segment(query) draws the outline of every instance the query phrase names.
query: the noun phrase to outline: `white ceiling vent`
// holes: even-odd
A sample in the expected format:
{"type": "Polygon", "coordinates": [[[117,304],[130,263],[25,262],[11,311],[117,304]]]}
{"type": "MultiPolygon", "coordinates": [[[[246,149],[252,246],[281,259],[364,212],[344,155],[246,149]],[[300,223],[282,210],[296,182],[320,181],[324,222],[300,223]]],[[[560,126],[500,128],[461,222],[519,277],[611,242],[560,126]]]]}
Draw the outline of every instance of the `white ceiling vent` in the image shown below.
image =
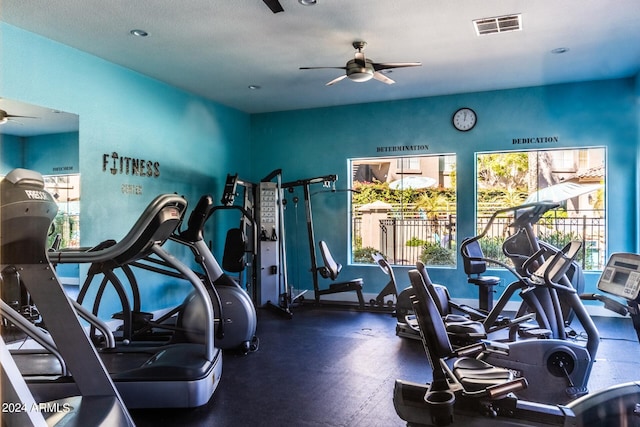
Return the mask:
{"type": "Polygon", "coordinates": [[[521,22],[521,15],[519,14],[487,18],[475,20],[473,22],[478,36],[482,35],[506,32],[514,31],[518,31],[522,29],[521,22]]]}

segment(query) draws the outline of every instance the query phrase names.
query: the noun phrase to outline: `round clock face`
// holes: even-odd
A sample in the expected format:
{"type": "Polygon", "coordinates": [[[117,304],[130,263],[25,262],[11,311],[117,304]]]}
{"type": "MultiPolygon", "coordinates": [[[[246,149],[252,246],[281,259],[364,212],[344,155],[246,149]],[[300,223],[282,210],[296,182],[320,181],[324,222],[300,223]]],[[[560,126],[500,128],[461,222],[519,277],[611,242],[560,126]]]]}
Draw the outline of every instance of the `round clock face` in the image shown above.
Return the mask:
{"type": "Polygon", "coordinates": [[[476,125],[477,119],[476,113],[472,109],[468,108],[461,108],[455,112],[452,119],[452,122],[455,128],[461,131],[468,131],[472,129],[476,125]]]}

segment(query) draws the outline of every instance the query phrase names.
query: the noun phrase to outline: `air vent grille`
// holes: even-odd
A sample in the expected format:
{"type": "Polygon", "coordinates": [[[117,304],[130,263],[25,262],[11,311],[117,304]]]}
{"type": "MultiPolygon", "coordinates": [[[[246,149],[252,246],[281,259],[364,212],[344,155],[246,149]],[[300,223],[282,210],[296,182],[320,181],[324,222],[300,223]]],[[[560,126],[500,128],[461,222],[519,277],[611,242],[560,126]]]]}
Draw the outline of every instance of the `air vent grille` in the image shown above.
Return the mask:
{"type": "Polygon", "coordinates": [[[521,14],[516,14],[514,15],[486,18],[475,20],[473,22],[478,36],[497,33],[516,31],[522,30],[521,14]]]}

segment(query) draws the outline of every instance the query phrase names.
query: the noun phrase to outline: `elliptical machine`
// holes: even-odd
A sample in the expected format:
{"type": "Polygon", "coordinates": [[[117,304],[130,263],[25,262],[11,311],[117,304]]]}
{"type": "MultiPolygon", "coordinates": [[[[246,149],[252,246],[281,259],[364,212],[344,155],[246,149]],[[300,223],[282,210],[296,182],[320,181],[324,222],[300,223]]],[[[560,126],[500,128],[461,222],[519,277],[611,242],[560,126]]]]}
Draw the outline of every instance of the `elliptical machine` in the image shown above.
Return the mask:
{"type": "MultiPolygon", "coordinates": [[[[525,281],[529,283],[528,292],[536,289],[549,291],[553,290],[565,297],[588,336],[586,346],[570,341],[556,338],[544,339],[525,339],[506,342],[482,340],[486,351],[476,357],[494,366],[506,368],[520,377],[527,377],[532,386],[523,391],[521,397],[547,403],[565,403],[587,393],[587,384],[599,343],[598,331],[575,290],[558,282],[563,276],[581,247],[581,242],[572,242],[549,259],[525,281]]],[[[463,325],[449,324],[446,317],[441,320],[447,324],[446,329],[449,336],[449,340],[460,345],[472,344],[473,340],[462,341],[460,335],[467,336],[461,333],[466,331],[463,325]]],[[[417,270],[419,272],[421,285],[425,287],[438,306],[438,299],[435,295],[434,286],[417,270]]],[[[415,287],[413,278],[412,287],[415,293],[415,287]]]]}
{"type": "MultiPolygon", "coordinates": [[[[581,248],[581,242],[573,241],[545,261],[531,276],[527,281],[532,285],[526,292],[540,290],[544,291],[552,298],[562,298],[584,329],[587,337],[586,346],[561,338],[537,339],[528,339],[505,343],[494,342],[488,345],[488,350],[479,358],[493,365],[508,368],[529,381],[530,386],[518,395],[523,398],[540,402],[555,404],[568,402],[588,393],[587,384],[599,344],[599,334],[578,293],[572,286],[561,282],[581,248]]],[[[555,300],[555,306],[560,304],[555,300]]],[[[523,299],[527,301],[526,295],[523,299]]]]}
{"type": "MultiPolygon", "coordinates": [[[[473,357],[476,353],[486,350],[482,344],[454,351],[447,337],[446,330],[435,303],[425,288],[420,273],[413,269],[409,274],[415,293],[413,304],[419,323],[422,341],[433,372],[433,381],[429,384],[420,384],[396,379],[393,398],[396,414],[410,425],[445,426],[453,424],[468,426],[543,426],[638,425],[637,409],[640,402],[640,382],[632,382],[616,386],[578,399],[566,405],[556,403],[546,404],[533,400],[523,400],[522,393],[530,386],[529,380],[539,372],[534,370],[531,376],[514,378],[509,369],[497,368],[473,357]]],[[[560,265],[549,265],[549,275],[560,265]]],[[[531,340],[533,344],[546,340],[531,340]]]]}
{"type": "MultiPolygon", "coordinates": [[[[476,308],[458,303],[450,298],[446,289],[438,288],[440,293],[453,312],[464,314],[472,320],[482,322],[487,334],[504,329],[509,329],[509,341],[516,341],[516,331],[527,338],[556,338],[565,339],[564,322],[570,311],[564,301],[555,301],[553,295],[556,291],[552,289],[533,286],[528,279],[532,271],[559,250],[537,240],[533,226],[547,211],[559,206],[555,203],[539,202],[496,210],[479,235],[463,240],[460,250],[469,283],[478,286],[480,307],[476,308]],[[512,247],[510,253],[503,247],[505,254],[516,259],[514,268],[498,260],[485,257],[480,246],[480,241],[492,229],[497,218],[513,211],[514,219],[510,226],[517,231],[504,242],[512,247]],[[495,264],[511,272],[516,279],[508,285],[495,304],[493,300],[494,287],[501,281],[498,277],[484,275],[488,264],[495,264]],[[517,292],[524,299],[515,316],[511,318],[504,315],[505,307],[517,292]],[[518,236],[518,246],[514,245],[514,236],[518,236]],[[535,318],[537,325],[527,322],[535,318]]],[[[412,309],[410,298],[413,292],[410,286],[398,295],[396,315],[398,321],[396,329],[397,335],[416,339],[420,339],[412,309]]],[[[571,279],[563,276],[559,280],[568,286],[575,284],[580,289],[585,287],[581,269],[576,263],[572,263],[566,273],[571,275],[571,279]]],[[[466,341],[463,336],[458,341],[466,341]]]]}
{"type": "MultiPolygon", "coordinates": [[[[215,289],[215,294],[219,300],[219,314],[220,319],[216,336],[216,345],[223,349],[238,349],[245,353],[258,350],[258,340],[255,335],[257,324],[257,316],[255,307],[249,295],[229,276],[222,269],[204,241],[203,234],[205,223],[216,209],[211,196],[203,195],[190,215],[187,230],[179,231],[171,236],[171,240],[178,242],[189,247],[193,253],[195,260],[205,272],[204,277],[209,289],[215,289]]],[[[187,331],[192,339],[196,339],[198,332],[202,329],[201,325],[203,320],[202,301],[196,294],[192,294],[184,301],[182,310],[178,313],[177,326],[187,331]]],[[[239,254],[240,258],[245,254],[239,254]]]]}

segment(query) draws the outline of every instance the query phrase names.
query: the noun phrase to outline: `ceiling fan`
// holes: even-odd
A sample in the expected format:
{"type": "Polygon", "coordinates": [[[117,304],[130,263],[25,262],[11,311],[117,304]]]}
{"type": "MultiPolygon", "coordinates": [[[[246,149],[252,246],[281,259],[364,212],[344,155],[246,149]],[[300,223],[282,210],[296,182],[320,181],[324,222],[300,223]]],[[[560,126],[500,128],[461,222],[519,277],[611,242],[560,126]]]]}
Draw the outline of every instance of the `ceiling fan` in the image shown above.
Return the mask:
{"type": "MultiPolygon", "coordinates": [[[[284,10],[282,6],[279,1],[280,0],[263,0],[263,1],[275,15],[275,13],[283,12],[284,10]]],[[[298,0],[298,1],[301,5],[308,6],[312,6],[316,4],[318,2],[315,0],[298,0]]]]}
{"type": "Polygon", "coordinates": [[[301,70],[316,69],[342,69],[347,70],[345,74],[327,83],[327,86],[332,85],[347,77],[351,80],[357,82],[364,82],[373,78],[387,84],[392,84],[396,82],[385,75],[380,71],[396,68],[413,67],[423,65],[419,62],[380,63],[373,62],[369,59],[366,59],[362,51],[367,43],[363,41],[356,41],[351,45],[356,49],[355,58],[348,61],[345,66],[339,67],[300,67],[301,70]]]}
{"type": "Polygon", "coordinates": [[[36,117],[29,116],[25,116],[13,115],[9,114],[4,110],[0,109],[0,125],[5,123],[10,120],[17,118],[34,118],[36,117]]]}
{"type": "Polygon", "coordinates": [[[263,0],[263,1],[270,9],[273,13],[277,13],[285,11],[284,10],[282,6],[278,0],[263,0]]]}

